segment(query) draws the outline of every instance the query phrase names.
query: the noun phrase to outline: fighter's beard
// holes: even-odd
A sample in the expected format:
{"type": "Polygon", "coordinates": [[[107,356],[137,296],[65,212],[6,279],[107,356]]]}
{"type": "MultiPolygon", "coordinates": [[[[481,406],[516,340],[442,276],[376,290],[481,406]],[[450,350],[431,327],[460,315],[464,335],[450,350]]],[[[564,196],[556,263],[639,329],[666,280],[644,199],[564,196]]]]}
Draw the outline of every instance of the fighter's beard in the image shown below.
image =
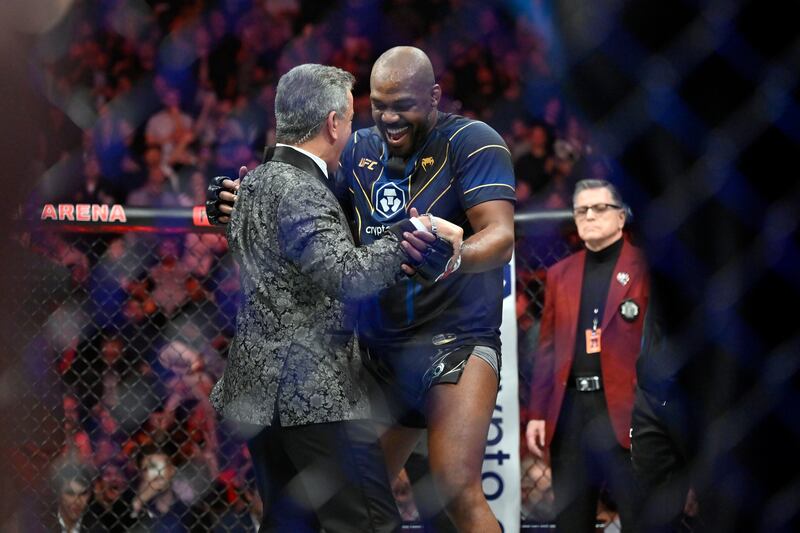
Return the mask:
{"type": "Polygon", "coordinates": [[[406,161],[402,157],[398,156],[390,156],[387,162],[386,166],[388,175],[393,176],[403,176],[404,174],[406,161]]]}

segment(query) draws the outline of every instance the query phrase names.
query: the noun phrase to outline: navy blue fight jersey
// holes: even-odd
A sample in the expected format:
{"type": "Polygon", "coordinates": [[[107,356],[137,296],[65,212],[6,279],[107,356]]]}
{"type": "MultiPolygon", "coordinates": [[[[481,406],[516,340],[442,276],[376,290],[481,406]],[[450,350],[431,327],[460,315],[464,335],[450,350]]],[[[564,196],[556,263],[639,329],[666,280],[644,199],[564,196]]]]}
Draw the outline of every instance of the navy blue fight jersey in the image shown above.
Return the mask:
{"type": "MultiPolygon", "coordinates": [[[[464,239],[474,233],[467,219],[466,210],[480,203],[492,200],[515,201],[513,166],[510,153],[501,137],[485,123],[450,114],[440,112],[435,126],[420,149],[403,165],[389,165],[388,150],[377,128],[360,129],[353,134],[343,152],[336,186],[352,210],[354,234],[361,243],[368,244],[377,239],[390,224],[408,217],[410,207],[416,207],[420,214],[429,212],[464,227],[464,239]]],[[[358,335],[370,347],[411,341],[452,347],[479,342],[500,349],[499,330],[501,321],[503,286],[502,267],[482,273],[466,274],[458,271],[446,279],[434,284],[408,279],[359,304],[358,335]]]]}

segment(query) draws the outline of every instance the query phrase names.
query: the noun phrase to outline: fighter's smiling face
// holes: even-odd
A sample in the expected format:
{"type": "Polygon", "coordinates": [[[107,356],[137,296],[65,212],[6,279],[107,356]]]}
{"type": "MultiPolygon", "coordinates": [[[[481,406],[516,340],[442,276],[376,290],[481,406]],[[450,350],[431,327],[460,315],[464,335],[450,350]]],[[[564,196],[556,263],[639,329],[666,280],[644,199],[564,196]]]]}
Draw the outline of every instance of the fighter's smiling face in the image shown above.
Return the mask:
{"type": "Polygon", "coordinates": [[[391,155],[407,158],[419,147],[436,121],[436,105],[438,101],[438,85],[426,88],[410,79],[402,80],[388,78],[375,79],[371,79],[371,91],[370,95],[373,118],[378,129],[386,141],[391,155]]]}

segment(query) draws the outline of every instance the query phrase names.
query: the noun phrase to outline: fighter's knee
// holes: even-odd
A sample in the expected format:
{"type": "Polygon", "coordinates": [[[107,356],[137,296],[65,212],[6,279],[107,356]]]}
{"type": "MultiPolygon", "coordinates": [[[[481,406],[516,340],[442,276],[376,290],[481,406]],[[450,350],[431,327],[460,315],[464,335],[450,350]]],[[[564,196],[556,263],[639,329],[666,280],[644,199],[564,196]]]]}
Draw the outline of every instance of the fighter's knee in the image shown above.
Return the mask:
{"type": "Polygon", "coordinates": [[[448,499],[445,504],[448,514],[455,518],[457,522],[471,521],[474,517],[475,513],[481,511],[486,504],[485,497],[481,489],[480,485],[470,484],[459,487],[448,499]]]}
{"type": "Polygon", "coordinates": [[[475,497],[476,488],[482,496],[480,481],[480,473],[470,472],[469,469],[455,467],[451,468],[438,468],[432,467],[433,478],[439,492],[446,500],[456,500],[475,497]]]}

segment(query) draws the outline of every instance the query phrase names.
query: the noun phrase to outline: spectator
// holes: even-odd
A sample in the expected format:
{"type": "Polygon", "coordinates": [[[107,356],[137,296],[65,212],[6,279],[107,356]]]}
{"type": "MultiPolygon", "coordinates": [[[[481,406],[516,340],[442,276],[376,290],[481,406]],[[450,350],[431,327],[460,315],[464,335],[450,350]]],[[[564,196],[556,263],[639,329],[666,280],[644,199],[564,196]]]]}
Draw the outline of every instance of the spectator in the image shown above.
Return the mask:
{"type": "Polygon", "coordinates": [[[94,484],[94,498],[89,507],[88,514],[108,533],[124,533],[132,523],[130,504],[133,500],[134,495],[132,490],[128,487],[127,481],[121,468],[115,464],[109,463],[102,468],[101,474],[94,484]]]}
{"type": "Polygon", "coordinates": [[[128,241],[122,235],[113,235],[108,241],[107,247],[92,268],[88,283],[89,295],[91,299],[92,317],[93,322],[98,328],[107,329],[121,328],[125,323],[124,310],[124,305],[129,296],[127,291],[131,286],[131,281],[143,267],[140,262],[140,258],[134,256],[128,248],[128,241]]]}
{"type": "Polygon", "coordinates": [[[77,350],[77,357],[67,370],[65,374],[65,379],[83,399],[84,405],[88,410],[94,410],[98,401],[104,408],[115,408],[118,403],[117,386],[126,372],[127,363],[122,356],[124,344],[122,339],[109,331],[105,331],[93,338],[78,345],[77,350]]]}
{"type": "Polygon", "coordinates": [[[145,169],[145,184],[129,194],[127,204],[131,206],[152,207],[174,207],[191,205],[191,200],[184,195],[175,193],[177,186],[177,177],[170,168],[162,164],[160,148],[153,146],[148,148],[144,155],[145,169]],[[173,179],[176,184],[173,186],[173,179]]]}
{"type": "Polygon", "coordinates": [[[563,134],[565,117],[562,100],[559,96],[551,96],[545,103],[543,108],[542,115],[544,122],[546,123],[555,130],[557,135],[563,134]]]}
{"type": "Polygon", "coordinates": [[[420,516],[415,504],[410,481],[405,469],[402,469],[398,475],[393,481],[391,485],[393,495],[398,507],[401,517],[404,522],[411,522],[419,520],[420,516]]]}
{"type": "Polygon", "coordinates": [[[561,139],[554,142],[554,159],[552,167],[552,178],[547,186],[541,190],[540,201],[543,207],[550,209],[567,209],[570,205],[570,194],[575,181],[574,170],[580,155],[577,148],[569,142],[561,139]]]}
{"type": "MultiPolygon", "coordinates": [[[[184,247],[184,253],[180,262],[186,267],[190,274],[200,280],[205,280],[215,269],[219,264],[220,259],[228,250],[228,245],[225,236],[219,234],[209,233],[191,233],[186,236],[184,247]]],[[[199,205],[204,204],[204,200],[198,204],[199,205]]]]}
{"type": "MultiPolygon", "coordinates": [[[[104,173],[94,152],[90,150],[82,156],[77,156],[69,161],[69,167],[75,164],[79,164],[81,168],[69,173],[79,179],[81,185],[69,187],[69,192],[63,195],[57,195],[60,202],[72,204],[106,204],[110,210],[111,205],[121,202],[124,198],[126,192],[114,184],[104,173]]],[[[87,260],[88,269],[88,260],[93,254],[101,252],[107,239],[108,238],[90,234],[75,234],[59,237],[72,248],[88,255],[87,260]]],[[[53,185],[57,182],[63,183],[63,176],[53,178],[53,185]]],[[[85,275],[82,270],[80,276],[85,275]]],[[[90,136],[86,136],[89,141],[90,136]]],[[[68,180],[72,184],[72,179],[68,180]]]]}
{"type": "Polygon", "coordinates": [[[222,473],[217,481],[213,484],[211,493],[214,500],[210,503],[214,513],[212,533],[254,533],[258,531],[263,510],[261,500],[254,487],[243,485],[242,481],[232,476],[233,472],[228,471],[222,473]]]}
{"type": "Polygon", "coordinates": [[[166,317],[170,317],[184,304],[189,301],[190,297],[187,285],[189,278],[189,272],[185,265],[179,260],[181,253],[179,243],[175,238],[165,238],[158,243],[158,252],[159,262],[151,268],[149,275],[152,285],[151,295],[158,308],[166,317]]]}
{"type": "Polygon", "coordinates": [[[192,163],[193,154],[188,150],[189,145],[194,141],[195,135],[193,130],[194,122],[191,116],[182,111],[180,107],[180,92],[176,89],[167,87],[163,94],[162,100],[164,108],[150,118],[147,122],[145,133],[145,139],[148,146],[159,145],[163,150],[166,161],[178,161],[184,163],[192,163]]]}
{"type": "Polygon", "coordinates": [[[69,243],[62,235],[55,233],[49,232],[41,235],[41,242],[37,242],[33,245],[35,250],[41,252],[56,263],[68,268],[71,273],[71,278],[74,285],[81,285],[88,280],[90,272],[90,267],[88,258],[85,253],[69,243]]]}
{"type": "Polygon", "coordinates": [[[157,207],[167,207],[190,206],[192,201],[184,195],[174,192],[177,188],[177,177],[170,167],[162,164],[160,147],[152,146],[146,150],[144,159],[146,164],[145,173],[145,184],[129,194],[127,201],[128,206],[157,207]]]}
{"type": "Polygon", "coordinates": [[[83,463],[87,463],[91,462],[92,454],[91,442],[88,433],[83,429],[82,420],[81,406],[78,398],[70,394],[63,396],[63,403],[64,419],[63,426],[65,441],[62,452],[62,456],[69,460],[83,463]]]}
{"type": "Polygon", "coordinates": [[[160,449],[152,446],[146,446],[141,450],[138,462],[139,470],[139,483],[130,505],[132,522],[129,531],[135,532],[165,533],[188,532],[191,519],[190,510],[174,493],[172,483],[176,470],[169,455],[160,449]]]}
{"type": "Polygon", "coordinates": [[[517,198],[519,202],[524,203],[539,195],[550,182],[554,164],[553,157],[553,130],[545,122],[535,122],[528,131],[528,151],[516,160],[514,168],[517,186],[517,198]]]}
{"type": "Polygon", "coordinates": [[[58,496],[57,515],[57,526],[50,530],[66,533],[81,533],[99,530],[92,521],[91,516],[85,516],[92,493],[92,486],[95,474],[91,468],[81,463],[68,461],[57,467],[52,478],[54,490],[58,496]]]}
{"type": "Polygon", "coordinates": [[[216,416],[208,398],[214,383],[209,375],[203,370],[204,362],[201,354],[180,341],[174,341],[163,348],[158,358],[162,365],[172,372],[173,376],[167,380],[167,390],[172,391],[165,404],[165,411],[174,413],[180,405],[188,409],[185,419],[181,420],[180,429],[183,436],[181,451],[186,458],[196,457],[206,462],[213,477],[218,471],[217,457],[216,416]]]}
{"type": "Polygon", "coordinates": [[[125,179],[133,175],[139,170],[133,151],[134,128],[121,110],[120,106],[113,107],[109,104],[102,104],[98,111],[99,117],[93,128],[93,150],[96,155],[100,170],[104,176],[110,179],[115,183],[123,183],[125,179]]]}

